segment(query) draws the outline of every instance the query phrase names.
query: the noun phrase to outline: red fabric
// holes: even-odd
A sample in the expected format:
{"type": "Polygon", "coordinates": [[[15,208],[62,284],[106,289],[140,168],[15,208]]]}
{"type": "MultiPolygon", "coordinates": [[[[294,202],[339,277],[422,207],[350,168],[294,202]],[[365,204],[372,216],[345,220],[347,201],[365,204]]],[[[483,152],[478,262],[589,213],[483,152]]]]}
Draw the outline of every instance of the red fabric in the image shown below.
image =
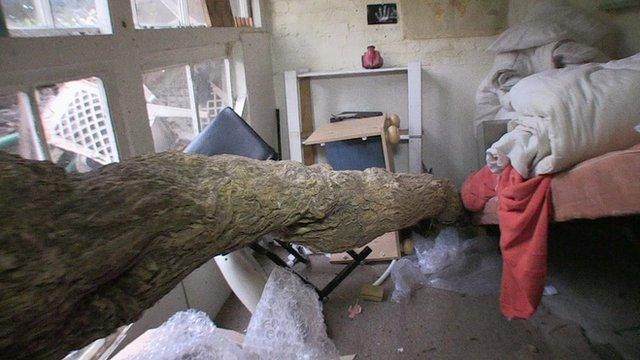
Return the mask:
{"type": "Polygon", "coordinates": [[[491,172],[487,165],[486,166],[469,176],[462,186],[461,193],[463,204],[469,211],[478,212],[482,210],[488,200],[495,196],[498,183],[499,176],[491,172]]]}
{"type": "MultiPolygon", "coordinates": [[[[503,260],[503,269],[500,300],[502,313],[509,318],[528,318],[532,316],[540,302],[547,276],[547,246],[548,228],[551,217],[551,176],[539,176],[526,180],[510,166],[503,170],[498,180],[497,193],[499,202],[498,215],[501,234],[500,243],[503,260]]],[[[488,167],[485,167],[468,178],[462,189],[462,196],[465,207],[472,211],[480,211],[489,199],[495,195],[495,178],[491,176],[488,167]]]]}
{"type": "Polygon", "coordinates": [[[501,174],[498,187],[499,206],[498,211],[499,225],[501,234],[500,243],[503,260],[503,269],[500,301],[502,313],[509,318],[528,318],[532,316],[540,302],[547,277],[547,241],[549,224],[551,216],[551,176],[539,176],[529,179],[525,179],[509,165],[501,174]]]}

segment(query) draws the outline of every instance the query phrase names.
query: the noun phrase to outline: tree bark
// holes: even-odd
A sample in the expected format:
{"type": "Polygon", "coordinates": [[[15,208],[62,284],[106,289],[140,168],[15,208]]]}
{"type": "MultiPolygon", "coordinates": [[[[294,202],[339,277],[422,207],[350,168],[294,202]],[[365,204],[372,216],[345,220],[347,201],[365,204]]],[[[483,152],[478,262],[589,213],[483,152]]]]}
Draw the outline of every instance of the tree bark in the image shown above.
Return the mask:
{"type": "Polygon", "coordinates": [[[58,359],[125,324],[131,323],[192,271],[216,255],[247,245],[266,234],[275,232],[286,241],[302,244],[323,252],[337,252],[361,246],[383,233],[407,227],[425,218],[452,221],[462,209],[453,183],[430,175],[392,174],[381,169],[336,172],[325,166],[307,166],[291,161],[258,161],[229,155],[209,157],[179,153],[165,153],[134,158],[84,174],[66,174],[51,163],[26,160],[0,152],[0,353],[2,358],[23,359],[58,359]]]}

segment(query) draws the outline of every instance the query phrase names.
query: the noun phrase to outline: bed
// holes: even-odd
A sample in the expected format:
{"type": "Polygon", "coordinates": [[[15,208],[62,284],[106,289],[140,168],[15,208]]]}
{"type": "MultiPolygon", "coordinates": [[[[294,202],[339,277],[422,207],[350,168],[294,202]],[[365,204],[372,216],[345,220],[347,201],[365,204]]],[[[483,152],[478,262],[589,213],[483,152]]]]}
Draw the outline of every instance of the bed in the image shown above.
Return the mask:
{"type": "MultiPolygon", "coordinates": [[[[640,214],[640,144],[625,150],[611,152],[582,162],[568,170],[556,174],[551,181],[551,188],[553,211],[553,220],[557,222],[567,221],[575,219],[589,219],[640,214]]],[[[498,198],[494,197],[487,202],[483,210],[474,214],[474,222],[483,225],[498,224],[498,198]]]]}

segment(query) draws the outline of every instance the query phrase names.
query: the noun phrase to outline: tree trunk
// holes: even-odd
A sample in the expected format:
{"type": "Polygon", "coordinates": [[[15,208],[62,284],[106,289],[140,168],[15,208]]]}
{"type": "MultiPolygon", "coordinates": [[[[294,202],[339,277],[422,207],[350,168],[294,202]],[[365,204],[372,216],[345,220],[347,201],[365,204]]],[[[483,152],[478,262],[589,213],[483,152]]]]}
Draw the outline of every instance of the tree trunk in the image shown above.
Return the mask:
{"type": "Polygon", "coordinates": [[[307,167],[292,161],[258,161],[229,155],[208,157],[178,153],[166,153],[138,157],[84,174],[66,174],[51,163],[26,160],[0,152],[0,353],[2,358],[23,359],[45,358],[58,359],[98,338],[108,335],[118,327],[132,322],[196,268],[216,255],[247,245],[263,235],[275,232],[286,241],[302,244],[323,252],[337,252],[361,246],[384,233],[410,226],[426,217],[450,221],[457,217],[461,208],[453,183],[428,175],[392,174],[380,169],[336,172],[325,166],[307,167]]]}

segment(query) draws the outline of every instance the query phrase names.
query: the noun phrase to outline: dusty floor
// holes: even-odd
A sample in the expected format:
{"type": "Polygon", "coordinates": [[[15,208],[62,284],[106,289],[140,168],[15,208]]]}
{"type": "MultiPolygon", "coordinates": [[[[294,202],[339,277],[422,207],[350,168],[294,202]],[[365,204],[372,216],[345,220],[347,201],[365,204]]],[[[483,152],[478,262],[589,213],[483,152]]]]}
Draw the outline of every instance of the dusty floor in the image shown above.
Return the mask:
{"type": "MultiPolygon", "coordinates": [[[[336,289],[324,305],[324,314],[329,334],[342,354],[358,354],[358,359],[439,359],[462,358],[485,359],[597,359],[640,358],[640,274],[638,258],[638,244],[629,234],[613,235],[611,231],[617,224],[578,223],[554,227],[550,244],[550,283],[558,289],[559,295],[546,297],[534,318],[528,321],[508,321],[500,314],[497,295],[476,297],[430,288],[423,288],[415,292],[408,304],[397,304],[388,299],[394,285],[390,279],[385,283],[385,302],[361,302],[363,313],[354,320],[348,318],[347,307],[356,301],[360,285],[373,282],[385,269],[387,265],[366,265],[359,268],[336,289]]],[[[216,325],[243,332],[248,324],[250,314],[233,295],[215,319],[216,325]]],[[[340,269],[342,265],[331,265],[324,256],[314,256],[312,266],[295,265],[297,270],[317,285],[324,284],[340,269]]]]}

